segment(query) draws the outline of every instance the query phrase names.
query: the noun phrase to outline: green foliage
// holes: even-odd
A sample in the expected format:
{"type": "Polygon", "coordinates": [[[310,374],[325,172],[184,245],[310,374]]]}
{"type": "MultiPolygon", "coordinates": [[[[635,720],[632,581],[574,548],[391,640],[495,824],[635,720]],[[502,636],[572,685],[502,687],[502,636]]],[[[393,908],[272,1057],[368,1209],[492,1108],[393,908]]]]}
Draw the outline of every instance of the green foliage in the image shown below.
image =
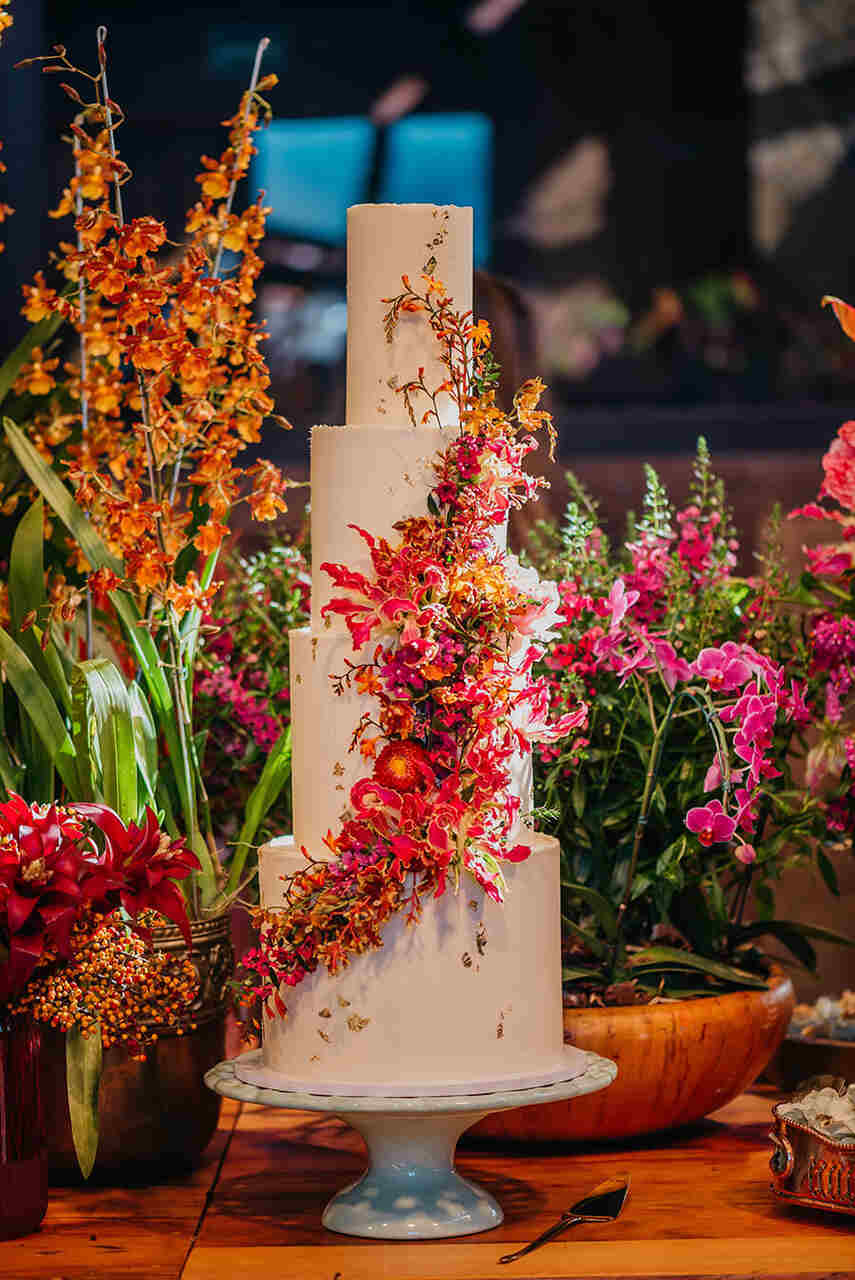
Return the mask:
{"type": "MultiPolygon", "coordinates": [[[[574,986],[597,991],[633,977],[665,994],[756,985],[764,962],[754,943],[763,936],[777,937],[803,965],[812,965],[811,927],[775,921],[774,890],[786,865],[813,858],[832,892],[836,891],[835,869],[822,845],[825,833],[820,810],[794,774],[805,746],[798,725],[779,716],[771,755],[783,776],[764,783],[760,794],[756,862],[745,868],[726,844],[703,845],[686,830],[687,809],[706,804],[705,779],[713,760],[724,761],[725,734],[702,687],[678,686],[675,693],[652,671],[621,678],[593,657],[590,620],[570,621],[561,636],[569,664],[542,668],[554,683],[559,705],[585,699],[591,711],[584,742],[569,740],[535,757],[536,805],[560,811],[550,828],[562,845],[565,962],[574,986]]],[[[612,550],[599,529],[595,502],[571,476],[572,501],[562,524],[541,522],[532,554],[542,574],[572,585],[572,596],[604,599],[618,578],[642,591],[633,618],[691,662],[703,648],[748,641],[799,680],[807,677],[807,664],[796,615],[770,607],[793,590],[782,567],[778,515],[770,522],[757,580],[748,581],[733,574],[734,533],[722,483],[713,473],[706,444],[700,440],[687,505],[677,516],[655,470],[647,466],[644,502],[639,517],[630,520],[624,541],[612,550]],[[697,549],[682,533],[695,525],[710,539],[703,544],[704,578],[700,580],[692,558],[697,549]]]]}

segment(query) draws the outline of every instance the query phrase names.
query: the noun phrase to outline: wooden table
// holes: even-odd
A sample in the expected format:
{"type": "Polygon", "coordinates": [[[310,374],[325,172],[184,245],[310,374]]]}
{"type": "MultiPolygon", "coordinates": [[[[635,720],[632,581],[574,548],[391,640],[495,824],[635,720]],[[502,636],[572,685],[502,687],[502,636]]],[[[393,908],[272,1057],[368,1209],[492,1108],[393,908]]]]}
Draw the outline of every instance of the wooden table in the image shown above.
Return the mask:
{"type": "Polygon", "coordinates": [[[753,1093],[742,1097],[690,1132],[637,1145],[577,1150],[527,1147],[514,1153],[484,1146],[463,1149],[458,1165],[498,1197],[505,1209],[506,1223],[488,1234],[454,1240],[407,1244],[371,1242],[331,1235],[320,1226],[320,1211],[327,1198],[362,1167],[362,1141],[337,1121],[303,1113],[283,1113],[226,1101],[219,1134],[196,1173],[151,1187],[55,1189],[42,1231],[25,1239],[0,1244],[0,1276],[14,1280],[344,1280],[478,1280],[519,1277],[529,1280],[627,1280],[631,1277],[834,1280],[855,1276],[855,1219],[780,1206],[769,1190],[767,1128],[773,1094],[753,1093]],[[621,1218],[614,1225],[576,1227],[563,1238],[509,1267],[497,1267],[497,1257],[536,1235],[596,1182],[624,1168],[632,1173],[632,1193],[621,1218]]]}

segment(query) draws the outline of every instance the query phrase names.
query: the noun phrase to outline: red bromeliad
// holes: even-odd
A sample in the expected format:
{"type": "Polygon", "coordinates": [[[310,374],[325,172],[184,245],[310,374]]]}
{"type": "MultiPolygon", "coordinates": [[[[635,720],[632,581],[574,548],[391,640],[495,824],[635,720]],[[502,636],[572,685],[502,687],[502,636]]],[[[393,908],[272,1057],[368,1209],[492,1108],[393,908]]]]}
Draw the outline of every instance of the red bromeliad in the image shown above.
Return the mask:
{"type": "Polygon", "coordinates": [[[0,807],[0,957],[0,1005],[19,993],[43,958],[71,959],[74,926],[89,913],[107,916],[122,906],[134,920],[146,909],[155,909],[180,927],[190,941],[184,900],[175,884],[199,865],[183,843],[163,834],[149,809],[143,827],[125,826],[113,811],[101,804],[57,805],[29,805],[14,792],[0,807]],[[96,839],[95,830],[103,833],[103,842],[96,839]]]}

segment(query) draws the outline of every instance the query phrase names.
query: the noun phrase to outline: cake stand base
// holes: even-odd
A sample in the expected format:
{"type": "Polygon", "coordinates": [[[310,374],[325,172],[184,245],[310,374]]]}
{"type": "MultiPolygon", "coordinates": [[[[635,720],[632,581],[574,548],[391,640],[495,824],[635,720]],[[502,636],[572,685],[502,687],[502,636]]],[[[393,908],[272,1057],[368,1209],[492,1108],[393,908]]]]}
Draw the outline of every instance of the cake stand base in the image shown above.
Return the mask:
{"type": "MultiPolygon", "coordinates": [[[[486,1191],[462,1178],[453,1167],[457,1139],[465,1130],[492,1112],[567,1099],[605,1088],[618,1074],[614,1062],[588,1052],[583,1071],[566,1080],[544,1086],[509,1091],[441,1097],[385,1098],[323,1095],[285,1091],[249,1084],[237,1078],[234,1060],[222,1062],[205,1074],[205,1083],[217,1093],[242,1101],[288,1109],[332,1113],[356,1129],[364,1139],[370,1155],[367,1173],[333,1197],[323,1213],[323,1225],[332,1231],[355,1236],[407,1240],[465,1235],[487,1230],[503,1222],[502,1208],[486,1191]]],[[[259,1061],[261,1051],[253,1051],[243,1061],[259,1061]]]]}

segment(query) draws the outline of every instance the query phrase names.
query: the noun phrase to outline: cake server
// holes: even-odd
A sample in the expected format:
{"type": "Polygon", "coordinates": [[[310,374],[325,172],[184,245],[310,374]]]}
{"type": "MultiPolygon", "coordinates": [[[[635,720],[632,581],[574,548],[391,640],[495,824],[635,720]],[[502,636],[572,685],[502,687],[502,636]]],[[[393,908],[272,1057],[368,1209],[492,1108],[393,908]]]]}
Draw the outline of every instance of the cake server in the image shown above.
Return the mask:
{"type": "Polygon", "coordinates": [[[612,1222],[619,1216],[629,1192],[630,1174],[622,1173],[601,1183],[588,1195],[577,1202],[552,1226],[530,1243],[516,1252],[499,1258],[500,1263],[509,1263],[529,1253],[555,1238],[569,1228],[578,1224],[588,1222],[612,1222]]]}

